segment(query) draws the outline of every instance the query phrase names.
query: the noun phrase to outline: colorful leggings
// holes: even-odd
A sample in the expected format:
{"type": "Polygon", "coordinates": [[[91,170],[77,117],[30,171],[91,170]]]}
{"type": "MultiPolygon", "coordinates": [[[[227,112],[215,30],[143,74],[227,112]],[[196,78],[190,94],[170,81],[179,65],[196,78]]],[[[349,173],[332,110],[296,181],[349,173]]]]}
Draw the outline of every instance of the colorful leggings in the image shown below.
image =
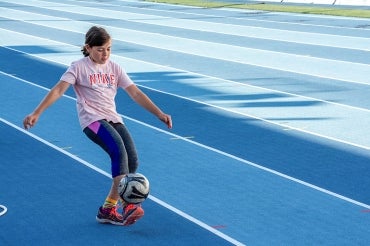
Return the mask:
{"type": "Polygon", "coordinates": [[[87,135],[87,137],[97,144],[102,148],[109,154],[111,161],[111,172],[113,178],[120,175],[130,173],[135,173],[137,169],[138,165],[138,159],[136,149],[134,143],[130,134],[124,124],[118,123],[108,122],[105,120],[99,120],[91,124],[82,131],[87,135]]]}

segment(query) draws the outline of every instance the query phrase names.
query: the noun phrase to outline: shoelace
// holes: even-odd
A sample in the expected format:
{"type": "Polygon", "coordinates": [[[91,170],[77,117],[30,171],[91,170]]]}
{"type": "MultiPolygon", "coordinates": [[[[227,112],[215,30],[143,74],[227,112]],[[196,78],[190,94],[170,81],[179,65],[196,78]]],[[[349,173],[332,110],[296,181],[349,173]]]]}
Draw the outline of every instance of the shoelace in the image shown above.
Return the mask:
{"type": "Polygon", "coordinates": [[[125,213],[127,209],[128,210],[134,209],[138,207],[142,207],[141,206],[140,204],[128,204],[124,206],[123,209],[125,213]]]}
{"type": "Polygon", "coordinates": [[[119,206],[117,206],[113,207],[112,209],[110,209],[109,213],[111,217],[115,217],[116,218],[122,219],[122,215],[117,211],[117,207],[119,206]]]}

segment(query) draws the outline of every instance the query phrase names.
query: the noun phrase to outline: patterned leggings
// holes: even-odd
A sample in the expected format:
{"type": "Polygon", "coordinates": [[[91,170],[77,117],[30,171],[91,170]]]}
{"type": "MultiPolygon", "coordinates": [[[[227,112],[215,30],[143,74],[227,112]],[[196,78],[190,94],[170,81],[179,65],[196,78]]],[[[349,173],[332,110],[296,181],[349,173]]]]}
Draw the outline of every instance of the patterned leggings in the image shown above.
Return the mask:
{"type": "Polygon", "coordinates": [[[130,134],[124,124],[118,123],[108,122],[105,120],[99,120],[91,124],[82,131],[87,135],[87,137],[97,144],[102,148],[109,154],[111,161],[111,173],[113,178],[120,175],[130,173],[135,173],[137,169],[138,165],[138,158],[136,149],[134,143],[130,134]]]}

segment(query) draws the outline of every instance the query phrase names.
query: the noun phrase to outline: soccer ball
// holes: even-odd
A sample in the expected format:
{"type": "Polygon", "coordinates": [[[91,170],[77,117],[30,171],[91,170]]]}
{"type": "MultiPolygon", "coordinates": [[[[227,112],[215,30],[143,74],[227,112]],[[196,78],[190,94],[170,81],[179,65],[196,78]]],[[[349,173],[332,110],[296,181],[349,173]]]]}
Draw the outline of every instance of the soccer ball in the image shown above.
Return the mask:
{"type": "Polygon", "coordinates": [[[120,196],[125,202],[135,204],[143,202],[148,196],[149,194],[149,182],[147,178],[143,175],[139,173],[131,173],[123,177],[120,182],[118,187],[118,191],[120,196]]]}

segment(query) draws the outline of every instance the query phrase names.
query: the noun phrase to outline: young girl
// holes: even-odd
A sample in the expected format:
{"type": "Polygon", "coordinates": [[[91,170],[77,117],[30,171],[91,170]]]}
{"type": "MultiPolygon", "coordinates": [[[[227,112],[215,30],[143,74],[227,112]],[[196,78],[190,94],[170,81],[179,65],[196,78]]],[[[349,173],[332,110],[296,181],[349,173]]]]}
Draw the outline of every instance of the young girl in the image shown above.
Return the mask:
{"type": "Polygon", "coordinates": [[[119,197],[118,186],[121,179],[127,174],[136,172],[138,165],[138,160],[135,146],[129,132],[123,123],[122,119],[116,111],[115,98],[118,88],[123,88],[134,101],[153,114],[166,124],[168,128],[172,128],[172,121],[170,115],[163,113],[132,81],[119,65],[109,59],[111,52],[111,38],[104,28],[92,26],[85,35],[85,44],[82,50],[84,58],[73,62],[55,86],[49,92],[32,113],[25,117],[23,123],[25,130],[34,126],[43,112],[64,94],[71,84],[77,96],[77,108],[80,125],[87,137],[97,144],[109,154],[111,161],[112,185],[104,203],[99,209],[96,218],[98,222],[119,225],[131,225],[143,216],[144,212],[140,205],[130,204],[123,204],[123,212],[122,216],[117,210],[119,197]]]}

